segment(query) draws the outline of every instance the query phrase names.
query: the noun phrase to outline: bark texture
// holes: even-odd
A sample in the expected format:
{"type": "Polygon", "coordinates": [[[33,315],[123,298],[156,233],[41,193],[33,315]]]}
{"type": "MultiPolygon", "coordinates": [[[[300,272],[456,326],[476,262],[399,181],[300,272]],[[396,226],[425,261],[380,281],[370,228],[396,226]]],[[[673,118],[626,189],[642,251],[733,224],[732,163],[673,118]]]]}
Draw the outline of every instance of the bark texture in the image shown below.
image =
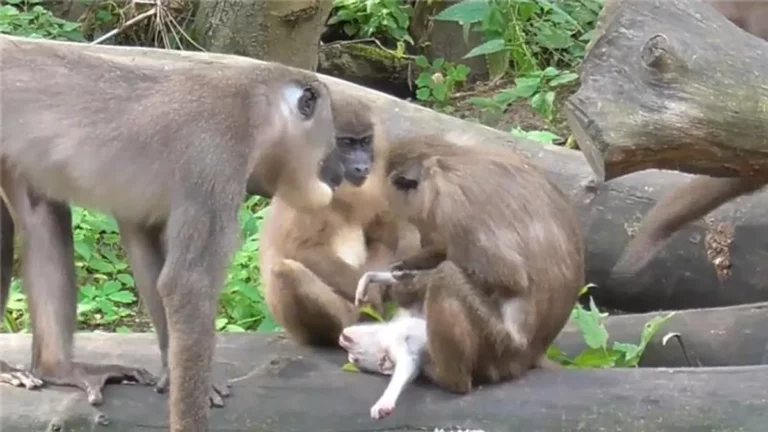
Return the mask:
{"type": "Polygon", "coordinates": [[[581,88],[567,102],[566,107],[569,123],[578,142],[598,178],[606,180],[649,168],[664,169],[715,176],[739,176],[768,173],[768,43],[740,29],[709,5],[697,0],[606,0],[596,34],[581,69],[581,88]]]}
{"type": "Polygon", "coordinates": [[[317,66],[317,57],[320,37],[325,28],[325,24],[333,6],[333,0],[254,1],[250,0],[208,0],[200,2],[196,18],[196,29],[201,44],[205,49],[214,52],[229,53],[267,61],[271,61],[307,70],[315,70],[317,66]]]}
{"type": "MultiPolygon", "coordinates": [[[[768,366],[719,368],[592,370],[533,371],[519,380],[482,388],[464,397],[441,391],[423,380],[405,390],[392,417],[375,423],[369,417],[369,409],[387,385],[387,377],[342,371],[345,356],[342,350],[309,350],[277,336],[244,334],[219,337],[214,373],[232,381],[232,394],[224,408],[211,410],[211,432],[355,432],[390,431],[410,432],[457,431],[534,431],[538,432],[593,431],[649,432],[662,431],[720,431],[763,432],[768,421],[766,376],[768,366]]],[[[36,392],[0,385],[2,432],[55,431],[86,431],[133,432],[167,430],[167,395],[157,394],[148,386],[107,386],[103,406],[91,407],[80,390],[65,388],[45,388],[36,392]],[[110,419],[108,427],[94,424],[100,413],[110,419]]],[[[141,364],[153,371],[159,370],[159,358],[153,334],[116,335],[78,334],[78,357],[141,364]]],[[[31,337],[27,335],[0,335],[4,359],[16,362],[26,361],[31,337]]]]}

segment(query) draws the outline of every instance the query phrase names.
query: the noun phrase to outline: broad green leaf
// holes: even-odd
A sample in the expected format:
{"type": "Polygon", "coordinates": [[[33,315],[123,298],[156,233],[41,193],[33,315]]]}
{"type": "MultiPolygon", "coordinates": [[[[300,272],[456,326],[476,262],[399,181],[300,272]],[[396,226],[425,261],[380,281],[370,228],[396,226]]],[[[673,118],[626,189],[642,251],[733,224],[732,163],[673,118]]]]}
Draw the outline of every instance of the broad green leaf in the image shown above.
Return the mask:
{"type": "Polygon", "coordinates": [[[134,278],[130,275],[125,273],[121,273],[116,276],[116,278],[126,286],[131,288],[135,287],[135,282],[134,278]]]}
{"type": "Polygon", "coordinates": [[[119,282],[115,281],[109,281],[105,283],[104,284],[101,289],[101,294],[104,295],[109,295],[113,293],[115,293],[121,290],[122,286],[119,282]]]}
{"type": "Polygon", "coordinates": [[[273,317],[268,312],[266,309],[264,318],[257,329],[258,332],[266,332],[270,333],[280,331],[281,327],[275,322],[273,317]]]}
{"type": "Polygon", "coordinates": [[[530,139],[544,144],[552,144],[552,142],[561,138],[557,135],[548,131],[524,131],[516,127],[510,131],[513,136],[530,139]]]}
{"type": "Polygon", "coordinates": [[[346,363],[342,368],[343,371],[350,372],[360,372],[359,370],[354,364],[350,363],[346,363]]]}
{"type": "Polygon", "coordinates": [[[432,64],[432,69],[435,70],[441,70],[445,65],[445,59],[443,58],[438,58],[434,60],[432,64]]]}
{"type": "Polygon", "coordinates": [[[532,98],[531,102],[531,106],[537,111],[547,117],[551,116],[554,106],[555,91],[547,91],[538,93],[532,98]]]}
{"type": "Polygon", "coordinates": [[[613,349],[614,351],[618,351],[623,353],[623,361],[621,362],[621,366],[626,367],[632,367],[636,366],[640,358],[640,354],[642,353],[642,347],[637,345],[631,344],[626,343],[614,342],[613,349]]]}
{"type": "Polygon", "coordinates": [[[469,24],[481,21],[490,13],[491,7],[487,0],[465,0],[445,9],[435,16],[434,19],[440,21],[452,21],[457,22],[460,24],[469,24]]]}
{"type": "Polygon", "coordinates": [[[380,314],[369,306],[365,305],[360,308],[360,312],[365,314],[369,316],[375,320],[379,322],[384,322],[385,320],[380,314]]]}
{"type": "Polygon", "coordinates": [[[503,109],[505,104],[502,104],[492,99],[481,97],[473,97],[469,99],[473,106],[483,109],[490,109],[499,110],[503,109]]]}
{"type": "Polygon", "coordinates": [[[428,100],[431,94],[431,92],[430,88],[424,87],[423,88],[419,88],[416,92],[416,96],[418,100],[420,100],[424,101],[428,100]]]}
{"type": "Polygon", "coordinates": [[[74,243],[74,248],[76,253],[80,255],[84,261],[90,261],[92,257],[92,246],[84,242],[78,241],[74,243]]]}
{"type": "Polygon", "coordinates": [[[548,349],[546,354],[549,359],[556,361],[562,364],[572,364],[573,360],[569,358],[566,354],[555,345],[551,345],[548,349]]]}
{"type": "Polygon", "coordinates": [[[573,311],[572,316],[573,321],[577,324],[583,334],[585,342],[590,348],[597,349],[607,348],[608,333],[602,322],[604,317],[599,312],[591,299],[591,305],[592,309],[588,311],[584,309],[581,305],[577,304],[573,311]]]}
{"type": "Polygon", "coordinates": [[[573,81],[579,78],[578,74],[570,72],[564,73],[560,75],[549,81],[549,85],[553,87],[562,85],[573,81]]]}
{"type": "Polygon", "coordinates": [[[225,327],[224,331],[234,333],[245,332],[246,330],[239,326],[234,324],[230,324],[225,327]]]}
{"type": "Polygon", "coordinates": [[[557,76],[560,72],[557,68],[550,66],[541,71],[541,75],[545,77],[553,77],[557,76]]]}
{"type": "Polygon", "coordinates": [[[470,58],[475,57],[481,55],[485,55],[495,53],[507,49],[504,39],[492,39],[474,48],[462,58],[470,58]]]}
{"type": "Polygon", "coordinates": [[[535,36],[535,40],[542,46],[549,49],[563,49],[567,48],[573,44],[570,34],[552,26],[547,25],[539,26],[539,31],[535,36]]]}
{"type": "Polygon", "coordinates": [[[513,90],[504,90],[497,95],[493,97],[494,102],[504,107],[524,97],[513,90]]]}
{"type": "Polygon", "coordinates": [[[573,359],[573,362],[576,366],[586,368],[609,368],[614,366],[617,359],[621,356],[621,352],[609,350],[605,350],[600,348],[591,348],[586,350],[573,359]]]}
{"type": "Polygon", "coordinates": [[[511,91],[515,94],[524,99],[532,96],[540,89],[541,83],[541,78],[537,77],[523,77],[515,79],[516,86],[511,91]]]}
{"type": "Polygon", "coordinates": [[[448,97],[448,91],[447,87],[445,83],[435,84],[432,88],[432,94],[437,101],[443,102],[447,101],[448,97]]]}
{"type": "Polygon", "coordinates": [[[428,59],[424,56],[423,55],[419,55],[415,60],[416,65],[422,68],[429,68],[429,63],[428,59]]]}
{"type": "Polygon", "coordinates": [[[135,295],[129,291],[120,291],[109,295],[109,299],[116,302],[120,303],[127,304],[133,303],[136,299],[135,295]]]}
{"type": "Polygon", "coordinates": [[[99,258],[94,258],[88,262],[89,267],[98,272],[105,274],[110,274],[114,272],[114,266],[111,264],[104,261],[99,258]]]}
{"type": "Polygon", "coordinates": [[[660,329],[665,322],[675,315],[675,312],[672,312],[667,315],[662,317],[663,316],[658,315],[653,318],[645,324],[644,328],[641,334],[641,345],[644,349],[654,336],[660,329]]]}

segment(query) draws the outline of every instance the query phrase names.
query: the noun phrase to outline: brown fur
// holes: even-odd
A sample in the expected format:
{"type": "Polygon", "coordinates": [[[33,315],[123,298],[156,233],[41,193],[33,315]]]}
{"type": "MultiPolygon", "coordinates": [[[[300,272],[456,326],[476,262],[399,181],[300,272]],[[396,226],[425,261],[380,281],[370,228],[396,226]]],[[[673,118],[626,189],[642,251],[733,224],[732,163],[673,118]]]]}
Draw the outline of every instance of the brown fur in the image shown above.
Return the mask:
{"type": "Polygon", "coordinates": [[[457,393],[468,393],[473,386],[515,378],[537,365],[566,322],[584,283],[584,252],[579,221],[567,198],[536,169],[510,150],[483,145],[461,146],[446,142],[442,136],[426,136],[393,144],[387,169],[390,181],[394,184],[403,177],[416,181],[419,187],[407,191],[394,187],[389,188],[388,200],[394,213],[404,216],[418,227],[422,236],[435,239],[432,246],[392,267],[399,270],[435,270],[418,273],[413,280],[392,285],[393,298],[409,297],[411,301],[423,300],[427,325],[429,361],[424,372],[440,386],[457,393]]]}
{"type": "MultiPolygon", "coordinates": [[[[635,274],[647,265],[654,255],[666,245],[672,235],[692,221],[704,216],[725,203],[739,196],[758,191],[768,182],[768,178],[758,177],[729,178],[697,176],[684,185],[674,190],[657,203],[644,217],[633,240],[629,244],[612,269],[609,283],[621,282],[628,287],[640,288],[641,280],[635,278],[635,274]]],[[[743,30],[756,36],[768,40],[768,1],[758,1],[706,0],[710,5],[743,30]]]]}
{"type": "MultiPolygon", "coordinates": [[[[23,233],[22,271],[32,316],[33,338],[32,372],[50,384],[75,385],[87,391],[91,403],[101,402],[101,387],[106,379],[150,381],[142,368],[74,362],[72,346],[76,314],[76,293],[69,202],[113,215],[120,225],[141,296],[154,305],[149,308],[160,341],[162,360],[170,359],[170,431],[208,431],[212,363],[215,344],[214,321],[218,296],[231,255],[238,246],[239,227],[236,215],[251,180],[295,206],[309,209],[327,206],[332,196],[331,186],[320,179],[325,169],[331,177],[342,174],[344,167],[330,159],[335,146],[329,91],[314,74],[285,67],[198,65],[168,71],[163,65],[131,64],[102,53],[96,55],[85,45],[1,36],[0,40],[2,93],[0,148],[1,188],[23,233]],[[164,231],[167,237],[167,249],[159,237],[164,231]]],[[[4,303],[9,288],[4,283],[1,290],[4,303]]],[[[5,246],[8,232],[4,228],[2,241],[5,246]]]]}
{"type": "MultiPolygon", "coordinates": [[[[356,284],[366,270],[383,269],[393,262],[399,243],[398,238],[406,227],[401,227],[387,214],[383,191],[388,145],[368,105],[357,99],[338,99],[335,95],[333,105],[337,137],[374,135],[374,157],[371,172],[359,188],[345,181],[336,192],[329,207],[314,211],[297,210],[277,197],[272,202],[261,244],[261,267],[265,288],[266,302],[277,323],[284,327],[288,334],[300,343],[315,345],[336,345],[342,328],[359,320],[359,310],[353,303],[356,284]]],[[[371,305],[381,312],[381,296],[372,296],[371,305]]]]}

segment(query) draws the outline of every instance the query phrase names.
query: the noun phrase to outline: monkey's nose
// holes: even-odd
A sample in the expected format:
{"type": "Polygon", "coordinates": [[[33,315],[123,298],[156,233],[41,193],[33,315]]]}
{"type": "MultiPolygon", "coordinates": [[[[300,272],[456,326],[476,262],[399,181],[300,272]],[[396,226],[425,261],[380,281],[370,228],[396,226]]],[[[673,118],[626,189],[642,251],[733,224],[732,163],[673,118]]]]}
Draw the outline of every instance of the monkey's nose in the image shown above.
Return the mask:
{"type": "Polygon", "coordinates": [[[370,167],[368,166],[355,166],[354,169],[355,173],[362,176],[364,175],[368,175],[370,171],[370,167]]]}

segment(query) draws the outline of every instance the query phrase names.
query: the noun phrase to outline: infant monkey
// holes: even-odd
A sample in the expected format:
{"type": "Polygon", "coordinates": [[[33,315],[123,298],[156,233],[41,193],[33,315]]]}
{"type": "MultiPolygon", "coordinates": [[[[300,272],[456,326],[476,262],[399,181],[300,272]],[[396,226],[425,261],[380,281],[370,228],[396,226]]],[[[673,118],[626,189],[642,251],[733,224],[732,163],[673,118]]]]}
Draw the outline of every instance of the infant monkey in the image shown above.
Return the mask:
{"type": "Polygon", "coordinates": [[[362,371],[392,376],[387,387],[375,404],[370,408],[370,415],[373,420],[378,420],[388,416],[394,412],[397,400],[406,386],[415,379],[421,370],[426,352],[427,340],[426,322],[422,314],[402,308],[390,322],[376,323],[362,323],[346,327],[339,338],[339,343],[348,353],[348,360],[362,371]]]}
{"type": "Polygon", "coordinates": [[[339,344],[350,353],[350,360],[364,370],[392,374],[391,384],[371,411],[374,420],[391,414],[398,395],[420,370],[432,382],[453,393],[466,394],[476,385],[497,383],[517,378],[533,367],[544,366],[546,351],[567,321],[584,281],[584,250],[580,224],[574,208],[563,193],[532,166],[510,149],[481,145],[459,145],[451,143],[445,136],[425,136],[393,144],[387,166],[388,183],[387,198],[391,211],[418,227],[422,240],[429,240],[419,252],[390,267],[390,272],[368,272],[359,282],[355,302],[366,299],[366,286],[372,282],[389,284],[389,295],[404,310],[390,323],[346,327],[339,338],[339,344]]]}

